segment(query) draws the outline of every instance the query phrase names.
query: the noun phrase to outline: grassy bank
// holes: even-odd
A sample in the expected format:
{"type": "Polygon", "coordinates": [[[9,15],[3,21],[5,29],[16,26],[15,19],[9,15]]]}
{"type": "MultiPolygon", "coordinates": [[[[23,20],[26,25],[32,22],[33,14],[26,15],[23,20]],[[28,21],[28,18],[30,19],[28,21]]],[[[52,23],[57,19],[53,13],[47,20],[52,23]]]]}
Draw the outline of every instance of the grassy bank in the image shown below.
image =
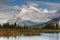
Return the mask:
{"type": "Polygon", "coordinates": [[[22,35],[22,34],[26,36],[34,36],[32,35],[36,36],[41,34],[39,33],[53,33],[60,32],[60,30],[54,30],[42,29],[38,30],[34,29],[35,30],[31,29],[17,29],[19,30],[15,29],[0,29],[0,36],[13,36],[22,35]]]}
{"type": "Polygon", "coordinates": [[[56,33],[60,32],[60,28],[56,25],[57,26],[52,25],[52,27],[49,23],[49,25],[45,25],[45,27],[40,27],[42,28],[38,27],[38,24],[36,27],[38,28],[35,28],[35,26],[24,26],[17,25],[16,23],[10,25],[7,21],[7,23],[4,23],[2,26],[0,23],[0,36],[13,36],[22,35],[22,34],[26,36],[31,36],[35,35],[33,36],[40,35],[40,33],[56,33]]]}
{"type": "Polygon", "coordinates": [[[21,33],[20,30],[18,30],[12,29],[12,30],[0,29],[0,36],[14,36],[21,35],[22,31],[21,33]]]}
{"type": "Polygon", "coordinates": [[[21,30],[13,29],[5,30],[7,29],[0,29],[0,36],[13,36],[22,35],[22,34],[26,36],[31,36],[36,35],[40,35],[40,32],[38,30],[34,30],[26,29],[21,30]]]}

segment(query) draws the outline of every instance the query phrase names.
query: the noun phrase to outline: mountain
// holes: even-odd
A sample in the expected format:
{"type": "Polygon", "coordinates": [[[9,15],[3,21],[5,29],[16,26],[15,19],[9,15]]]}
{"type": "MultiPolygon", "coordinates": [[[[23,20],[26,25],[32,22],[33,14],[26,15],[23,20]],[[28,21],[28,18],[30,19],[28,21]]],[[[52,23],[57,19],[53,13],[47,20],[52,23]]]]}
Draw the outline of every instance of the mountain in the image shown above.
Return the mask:
{"type": "MultiPolygon", "coordinates": [[[[60,17],[58,18],[54,18],[51,20],[47,22],[38,23],[38,24],[32,26],[30,27],[39,28],[47,26],[45,25],[50,25],[50,26],[47,27],[51,27],[51,25],[56,25],[55,26],[60,24],[60,17]]],[[[59,27],[60,27],[60,26],[59,25],[59,27]]]]}
{"type": "Polygon", "coordinates": [[[10,19],[6,22],[9,22],[11,24],[17,23],[18,25],[23,26],[28,26],[37,24],[37,23],[30,20],[22,21],[21,18],[16,18],[18,19],[10,19]]]}
{"type": "Polygon", "coordinates": [[[38,23],[34,25],[31,25],[30,28],[38,28],[45,27],[46,23],[47,22],[41,22],[43,23],[38,23]]]}
{"type": "MultiPolygon", "coordinates": [[[[19,6],[9,7],[7,8],[8,9],[2,10],[3,14],[7,16],[7,18],[6,17],[4,17],[5,18],[7,19],[6,22],[9,22],[9,23],[15,23],[15,22],[18,23],[19,25],[28,25],[29,26],[29,25],[35,25],[35,24],[39,24],[40,23],[46,22],[54,18],[55,15],[57,11],[56,10],[41,9],[34,6],[31,6],[29,5],[29,6],[25,6],[25,7],[19,7],[19,6]]],[[[3,16],[2,17],[3,18],[3,16]]],[[[3,19],[3,20],[5,20],[3,19]]],[[[0,13],[1,14],[1,13],[0,13]]],[[[4,21],[3,22],[4,22],[4,21]]]]}
{"type": "Polygon", "coordinates": [[[26,26],[36,25],[38,23],[32,22],[34,21],[26,20],[28,21],[24,21],[18,22],[19,25],[26,26]]]}
{"type": "MultiPolygon", "coordinates": [[[[46,9],[42,10],[43,9],[39,9],[33,6],[30,6],[26,7],[22,7],[21,6],[20,11],[15,17],[14,15],[12,19],[9,19],[12,23],[16,22],[20,25],[23,25],[28,26],[37,24],[41,23],[46,22],[50,20],[51,20],[51,19],[54,15],[56,11],[54,10],[51,11],[50,9],[50,11],[46,9]],[[15,18],[15,19],[14,20],[14,18],[15,18]],[[12,22],[12,21],[13,21],[14,22],[12,22]]],[[[17,6],[15,6],[15,9],[17,7],[18,10],[20,8],[17,6]]],[[[42,25],[43,24],[41,24],[41,25],[42,25]]]]}
{"type": "Polygon", "coordinates": [[[60,27],[60,16],[59,18],[55,18],[51,20],[46,23],[46,28],[54,28],[59,29],[60,27]]]}
{"type": "Polygon", "coordinates": [[[55,18],[47,22],[48,23],[55,23],[60,21],[60,16],[59,18],[55,18]]]}
{"type": "Polygon", "coordinates": [[[46,22],[52,19],[52,17],[53,19],[56,11],[55,10],[51,10],[43,9],[44,10],[40,9],[39,9],[33,6],[29,6],[26,8],[27,7],[22,7],[20,12],[18,12],[20,13],[15,16],[17,18],[21,18],[22,21],[30,20],[34,22],[46,22]]]}

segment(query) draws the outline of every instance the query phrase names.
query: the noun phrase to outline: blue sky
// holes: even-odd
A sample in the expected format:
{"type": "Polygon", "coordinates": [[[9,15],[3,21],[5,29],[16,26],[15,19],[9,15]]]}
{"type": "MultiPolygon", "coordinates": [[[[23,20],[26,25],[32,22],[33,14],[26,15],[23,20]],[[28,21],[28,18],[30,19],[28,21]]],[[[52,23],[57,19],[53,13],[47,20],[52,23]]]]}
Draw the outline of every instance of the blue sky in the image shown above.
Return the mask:
{"type": "MultiPolygon", "coordinates": [[[[26,5],[31,2],[47,2],[56,3],[60,3],[60,0],[2,0],[4,1],[0,2],[0,4],[2,4],[10,6],[17,6],[15,5],[19,6],[26,5]]],[[[44,9],[45,8],[50,9],[47,5],[41,4],[38,6],[36,7],[39,8],[43,8],[44,9]]]]}
{"type": "Polygon", "coordinates": [[[26,2],[34,2],[32,1],[38,2],[42,2],[40,1],[45,2],[49,2],[56,3],[60,3],[60,0],[6,0],[0,3],[5,4],[12,6],[17,5],[21,6],[20,5],[26,4],[26,2]]]}

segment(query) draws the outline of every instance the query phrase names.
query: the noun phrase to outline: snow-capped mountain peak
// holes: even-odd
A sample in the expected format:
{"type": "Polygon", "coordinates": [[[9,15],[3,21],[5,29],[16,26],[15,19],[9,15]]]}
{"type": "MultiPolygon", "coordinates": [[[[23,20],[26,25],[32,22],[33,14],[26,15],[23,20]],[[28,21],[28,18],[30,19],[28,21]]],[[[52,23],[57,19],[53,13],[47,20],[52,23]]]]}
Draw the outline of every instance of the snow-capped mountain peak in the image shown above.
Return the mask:
{"type": "Polygon", "coordinates": [[[19,18],[21,18],[22,21],[31,20],[35,22],[42,22],[46,21],[45,22],[50,20],[50,18],[51,20],[53,16],[54,17],[56,12],[58,12],[56,10],[52,10],[44,9],[40,10],[40,9],[33,6],[28,6],[30,7],[25,8],[27,7],[22,7],[20,12],[19,13],[16,17],[19,18]],[[37,20],[38,20],[39,21],[37,21],[37,20]]]}
{"type": "MultiPolygon", "coordinates": [[[[42,9],[41,7],[41,9],[34,6],[22,7],[16,6],[15,5],[13,9],[16,10],[19,10],[20,12],[16,14],[18,15],[14,16],[13,16],[9,18],[7,17],[9,19],[5,20],[11,22],[9,23],[14,22],[12,23],[16,22],[24,24],[26,23],[27,24],[33,23],[36,24],[34,23],[46,22],[50,20],[55,16],[57,11],[55,10],[42,9]],[[17,19],[20,18],[19,20],[21,21],[18,21],[17,19]],[[29,22],[31,23],[28,23],[29,22]]],[[[15,14],[15,11],[14,12],[15,14]]],[[[16,12],[17,12],[18,11],[16,11],[16,12]]],[[[11,13],[10,12],[10,14],[11,14],[11,13]]]]}

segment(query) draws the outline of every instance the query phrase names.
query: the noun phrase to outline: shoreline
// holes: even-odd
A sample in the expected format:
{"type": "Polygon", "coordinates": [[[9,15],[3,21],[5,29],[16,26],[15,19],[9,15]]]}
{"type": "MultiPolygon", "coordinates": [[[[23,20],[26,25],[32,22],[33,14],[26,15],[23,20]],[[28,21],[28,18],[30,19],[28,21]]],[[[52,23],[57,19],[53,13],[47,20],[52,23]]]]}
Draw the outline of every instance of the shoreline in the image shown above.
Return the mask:
{"type": "Polygon", "coordinates": [[[30,29],[24,29],[16,30],[18,29],[13,29],[7,30],[9,29],[5,30],[7,29],[0,29],[0,36],[13,36],[22,35],[23,34],[25,36],[39,36],[41,32],[42,33],[59,33],[60,31],[60,30],[53,30],[49,29],[51,30],[45,29],[36,30],[30,29]]]}

